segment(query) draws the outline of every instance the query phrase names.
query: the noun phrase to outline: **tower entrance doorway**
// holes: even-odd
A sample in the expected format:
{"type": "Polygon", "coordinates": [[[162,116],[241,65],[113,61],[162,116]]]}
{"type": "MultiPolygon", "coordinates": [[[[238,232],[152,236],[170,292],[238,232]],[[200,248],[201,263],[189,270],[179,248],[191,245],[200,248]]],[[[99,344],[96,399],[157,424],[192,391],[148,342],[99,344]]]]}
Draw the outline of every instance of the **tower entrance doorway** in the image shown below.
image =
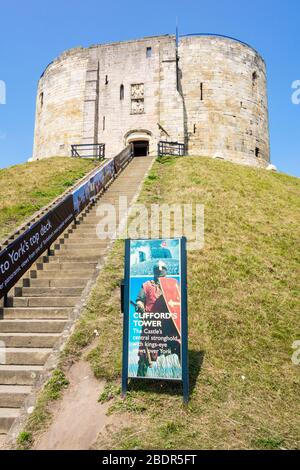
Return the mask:
{"type": "Polygon", "coordinates": [[[143,157],[148,155],[149,153],[149,141],[147,140],[138,140],[132,142],[133,146],[133,149],[134,157],[143,157]]]}

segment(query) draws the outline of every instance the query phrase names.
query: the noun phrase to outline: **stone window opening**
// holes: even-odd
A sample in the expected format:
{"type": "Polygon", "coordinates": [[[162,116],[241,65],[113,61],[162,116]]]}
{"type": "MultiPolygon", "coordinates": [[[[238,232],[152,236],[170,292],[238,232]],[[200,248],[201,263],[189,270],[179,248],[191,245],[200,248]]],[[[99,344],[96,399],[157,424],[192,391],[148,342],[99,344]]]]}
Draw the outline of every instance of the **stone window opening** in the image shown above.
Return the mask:
{"type": "Polygon", "coordinates": [[[260,150],[257,146],[255,149],[255,155],[258,159],[260,155],[260,150]]]}
{"type": "Polygon", "coordinates": [[[203,82],[201,82],[200,85],[200,100],[203,101],[203,82]]]}
{"type": "Polygon", "coordinates": [[[196,124],[194,124],[193,128],[193,132],[195,135],[196,131],[196,124]]]}
{"type": "Polygon", "coordinates": [[[149,58],[152,56],[152,47],[147,47],[146,50],[146,57],[149,58]]]}
{"type": "Polygon", "coordinates": [[[42,91],[40,94],[39,100],[40,98],[40,106],[42,109],[44,102],[44,94],[42,91]]]}
{"type": "Polygon", "coordinates": [[[105,129],[105,116],[103,116],[103,132],[105,129]]]}
{"type": "Polygon", "coordinates": [[[256,83],[257,77],[258,79],[258,75],[256,71],[255,70],[252,74],[252,84],[255,85],[256,83]]]}
{"type": "Polygon", "coordinates": [[[120,100],[124,100],[124,86],[125,85],[121,84],[120,89],[120,100]]]}
{"type": "Polygon", "coordinates": [[[109,84],[108,83],[108,75],[106,75],[105,78],[105,85],[109,84]]]}

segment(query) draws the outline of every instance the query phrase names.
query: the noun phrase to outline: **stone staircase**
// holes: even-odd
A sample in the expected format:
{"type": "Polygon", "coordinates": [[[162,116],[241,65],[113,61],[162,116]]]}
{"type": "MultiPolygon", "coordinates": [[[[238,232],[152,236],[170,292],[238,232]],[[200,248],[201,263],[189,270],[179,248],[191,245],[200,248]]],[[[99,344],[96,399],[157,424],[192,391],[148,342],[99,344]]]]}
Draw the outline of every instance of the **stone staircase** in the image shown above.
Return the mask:
{"type": "Polygon", "coordinates": [[[6,354],[5,364],[0,364],[0,434],[6,434],[19,414],[20,410],[57,342],[61,336],[73,310],[80,302],[81,296],[88,282],[102,265],[110,244],[110,240],[99,240],[96,233],[96,227],[99,220],[96,213],[98,205],[104,203],[118,204],[119,196],[127,195],[129,204],[138,192],[141,183],[152,162],[151,157],[133,159],[102,196],[79,217],[76,224],[66,230],[56,242],[49,255],[41,257],[18,283],[9,299],[9,306],[0,308],[0,341],[4,342],[6,354]]]}

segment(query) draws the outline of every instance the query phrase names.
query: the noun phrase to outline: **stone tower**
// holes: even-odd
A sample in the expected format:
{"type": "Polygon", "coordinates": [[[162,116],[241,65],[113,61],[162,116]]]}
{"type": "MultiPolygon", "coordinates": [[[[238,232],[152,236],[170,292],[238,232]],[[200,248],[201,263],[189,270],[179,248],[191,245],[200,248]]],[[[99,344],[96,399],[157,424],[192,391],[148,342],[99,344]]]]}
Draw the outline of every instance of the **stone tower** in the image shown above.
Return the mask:
{"type": "Polygon", "coordinates": [[[38,86],[33,160],[55,156],[69,156],[72,144],[105,143],[107,158],[119,153],[129,142],[138,143],[142,152],[157,153],[157,144],[160,140],[185,142],[188,155],[207,156],[226,159],[234,162],[265,167],[269,162],[269,137],[265,63],[259,54],[251,47],[235,39],[217,35],[189,35],[181,37],[178,45],[174,35],[165,35],[130,41],[72,49],[62,54],[49,65],[40,78],[38,86]]]}

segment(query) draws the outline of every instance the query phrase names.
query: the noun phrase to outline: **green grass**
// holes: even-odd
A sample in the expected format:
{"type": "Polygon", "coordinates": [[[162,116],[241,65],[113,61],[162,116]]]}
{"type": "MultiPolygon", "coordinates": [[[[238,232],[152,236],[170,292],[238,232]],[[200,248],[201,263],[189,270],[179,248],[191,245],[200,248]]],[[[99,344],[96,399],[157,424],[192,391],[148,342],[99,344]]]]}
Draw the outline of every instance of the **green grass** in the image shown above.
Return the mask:
{"type": "Polygon", "coordinates": [[[32,433],[24,431],[22,432],[20,432],[17,438],[17,443],[19,451],[20,450],[29,450],[33,443],[33,438],[32,433]]]}
{"type": "Polygon", "coordinates": [[[0,169],[0,241],[30,216],[64,192],[78,180],[95,167],[96,162],[88,160],[57,157],[47,159],[13,166],[4,169],[0,169]]]}
{"type": "Polygon", "coordinates": [[[191,393],[189,406],[182,406],[181,386],[160,382],[131,382],[126,401],[118,394],[121,370],[122,318],[119,307],[119,283],[123,276],[123,242],[116,243],[93,291],[84,314],[79,321],[64,353],[63,360],[77,359],[82,348],[93,341],[95,328],[100,332],[98,345],[87,354],[96,376],[107,379],[108,385],[100,401],[110,400],[110,413],[126,413],[127,426],[98,438],[98,448],[189,449],[241,449],[300,448],[300,369],[291,362],[293,341],[300,339],[299,307],[299,179],[211,159],[187,157],[179,158],[168,157],[158,159],[144,185],[140,201],[149,205],[153,203],[202,203],[205,207],[205,245],[203,250],[188,252],[189,346],[189,362],[191,393]]]}

